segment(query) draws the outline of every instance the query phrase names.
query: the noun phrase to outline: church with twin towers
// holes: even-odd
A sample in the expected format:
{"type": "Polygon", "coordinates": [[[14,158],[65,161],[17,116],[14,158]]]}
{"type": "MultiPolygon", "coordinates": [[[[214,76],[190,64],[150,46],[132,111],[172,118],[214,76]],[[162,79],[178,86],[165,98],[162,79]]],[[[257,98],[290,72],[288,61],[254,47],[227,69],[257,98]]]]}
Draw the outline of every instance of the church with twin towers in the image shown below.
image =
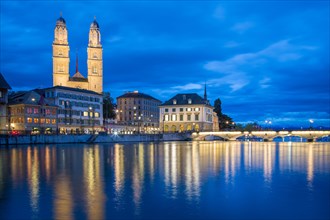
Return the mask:
{"type": "Polygon", "coordinates": [[[70,72],[70,54],[69,56],[70,49],[68,41],[68,32],[64,18],[63,19],[62,15],[57,19],[54,32],[53,51],[53,86],[63,86],[82,89],[90,90],[99,93],[103,93],[103,65],[102,52],[101,37],[99,25],[94,17],[94,21],[90,24],[89,37],[87,51],[87,79],[78,71],[78,59],[76,62],[76,69],[75,73],[71,77],[70,72]]]}

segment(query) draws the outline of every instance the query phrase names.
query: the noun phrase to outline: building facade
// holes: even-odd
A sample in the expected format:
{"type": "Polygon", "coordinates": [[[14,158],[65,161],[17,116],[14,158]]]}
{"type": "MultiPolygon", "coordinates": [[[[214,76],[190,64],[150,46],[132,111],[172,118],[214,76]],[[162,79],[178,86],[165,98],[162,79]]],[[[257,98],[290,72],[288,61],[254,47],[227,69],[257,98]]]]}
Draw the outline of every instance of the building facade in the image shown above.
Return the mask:
{"type": "Polygon", "coordinates": [[[7,134],[8,132],[9,127],[8,108],[8,91],[12,89],[0,72],[0,134],[7,134]]]}
{"type": "Polygon", "coordinates": [[[117,97],[117,111],[116,109],[117,117],[117,122],[120,124],[129,126],[129,132],[134,132],[151,133],[158,132],[159,126],[159,111],[158,106],[162,103],[159,100],[149,95],[135,91],[133,92],[128,92],[121,96],[117,97]]]}
{"type": "Polygon", "coordinates": [[[9,100],[9,119],[10,123],[8,124],[10,132],[16,132],[16,134],[47,134],[56,133],[58,125],[57,116],[57,106],[52,104],[40,94],[36,91],[30,91],[26,92],[18,92],[10,95],[9,100]]]}
{"type": "Polygon", "coordinates": [[[160,112],[159,122],[161,131],[166,132],[174,132],[197,131],[213,131],[213,123],[214,119],[213,114],[213,107],[209,103],[207,99],[205,93],[204,98],[195,93],[191,93],[189,94],[178,94],[170,99],[159,106],[160,112]]]}
{"type": "Polygon", "coordinates": [[[81,89],[61,86],[56,86],[50,88],[44,89],[44,93],[46,98],[54,105],[58,106],[58,128],[60,133],[73,133],[77,134],[86,133],[92,133],[96,132],[103,131],[103,98],[101,94],[88,90],[81,89]]]}
{"type": "Polygon", "coordinates": [[[54,32],[53,51],[53,86],[64,86],[68,87],[84,89],[93,91],[99,93],[103,93],[103,55],[101,41],[101,36],[100,32],[99,25],[95,19],[90,26],[89,35],[89,40],[87,50],[87,70],[88,68],[87,79],[78,71],[78,58],[76,61],[76,70],[75,74],[71,78],[69,69],[70,59],[70,49],[68,41],[68,32],[64,18],[62,16],[57,20],[54,32]]]}

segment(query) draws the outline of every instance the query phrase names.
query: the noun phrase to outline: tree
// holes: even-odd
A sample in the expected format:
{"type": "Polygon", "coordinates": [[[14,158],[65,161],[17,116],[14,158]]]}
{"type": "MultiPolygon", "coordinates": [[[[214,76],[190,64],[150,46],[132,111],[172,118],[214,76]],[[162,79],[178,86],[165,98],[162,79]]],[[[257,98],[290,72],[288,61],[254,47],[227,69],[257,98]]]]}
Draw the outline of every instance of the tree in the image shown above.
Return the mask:
{"type": "Polygon", "coordinates": [[[104,120],[109,119],[114,119],[116,116],[114,108],[113,98],[110,96],[110,92],[103,92],[103,116],[104,120]]]}
{"type": "Polygon", "coordinates": [[[214,113],[215,111],[217,115],[219,120],[219,129],[222,130],[232,129],[233,127],[233,119],[227,115],[222,113],[222,109],[221,105],[222,103],[220,99],[219,98],[214,101],[214,113]]]}
{"type": "Polygon", "coordinates": [[[260,126],[255,122],[253,123],[249,123],[245,125],[244,130],[245,131],[250,131],[248,132],[260,130],[260,126]]]}
{"type": "Polygon", "coordinates": [[[214,112],[216,112],[219,119],[220,119],[220,118],[222,114],[221,100],[219,98],[215,100],[214,103],[214,112]]]}

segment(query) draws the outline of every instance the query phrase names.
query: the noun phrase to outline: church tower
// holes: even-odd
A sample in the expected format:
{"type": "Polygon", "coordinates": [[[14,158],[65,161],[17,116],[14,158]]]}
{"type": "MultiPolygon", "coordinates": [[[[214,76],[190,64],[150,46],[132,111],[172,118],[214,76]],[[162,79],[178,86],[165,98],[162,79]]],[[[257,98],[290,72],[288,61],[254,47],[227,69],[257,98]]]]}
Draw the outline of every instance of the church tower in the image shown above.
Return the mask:
{"type": "Polygon", "coordinates": [[[89,37],[89,42],[87,50],[87,54],[88,60],[87,59],[88,77],[88,89],[96,92],[101,93],[103,92],[103,65],[102,52],[101,37],[99,28],[99,24],[97,22],[95,18],[94,19],[94,20],[90,26],[89,37]]]}
{"type": "Polygon", "coordinates": [[[53,86],[57,86],[58,85],[63,86],[67,86],[67,83],[69,79],[69,64],[70,60],[69,55],[68,34],[65,21],[61,15],[59,19],[57,19],[57,20],[54,32],[53,51],[53,86]]]}

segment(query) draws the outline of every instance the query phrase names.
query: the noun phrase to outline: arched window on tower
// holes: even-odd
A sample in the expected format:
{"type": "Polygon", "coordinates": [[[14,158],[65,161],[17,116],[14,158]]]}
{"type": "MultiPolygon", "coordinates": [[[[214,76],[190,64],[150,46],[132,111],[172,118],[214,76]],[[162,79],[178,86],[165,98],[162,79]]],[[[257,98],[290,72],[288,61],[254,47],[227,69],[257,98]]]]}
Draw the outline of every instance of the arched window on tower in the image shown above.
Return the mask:
{"type": "Polygon", "coordinates": [[[64,68],[63,64],[61,64],[57,66],[58,73],[59,72],[64,72],[64,68]]]}
{"type": "Polygon", "coordinates": [[[93,58],[97,59],[98,58],[96,53],[94,53],[93,56],[93,58]]]}
{"type": "Polygon", "coordinates": [[[95,74],[97,74],[97,67],[93,66],[93,71],[91,71],[95,74]]]}

